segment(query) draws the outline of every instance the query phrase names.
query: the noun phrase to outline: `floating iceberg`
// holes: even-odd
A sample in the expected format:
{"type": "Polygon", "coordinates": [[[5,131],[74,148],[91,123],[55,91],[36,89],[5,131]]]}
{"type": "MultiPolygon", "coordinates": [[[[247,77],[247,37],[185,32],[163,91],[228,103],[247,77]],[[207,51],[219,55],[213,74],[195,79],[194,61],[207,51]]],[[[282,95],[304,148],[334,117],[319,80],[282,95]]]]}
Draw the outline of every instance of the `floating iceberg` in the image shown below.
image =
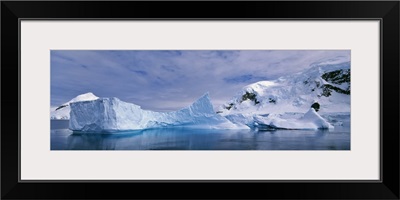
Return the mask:
{"type": "Polygon", "coordinates": [[[185,127],[211,129],[249,129],[248,126],[233,123],[221,115],[216,114],[211,103],[208,92],[191,105],[178,111],[168,112],[156,112],[147,110],[143,110],[140,106],[122,101],[117,98],[101,98],[91,101],[75,102],[70,104],[71,109],[70,116],[69,129],[78,132],[87,132],[96,133],[120,131],[137,130],[142,129],[166,127],[185,127]]]}
{"type": "Polygon", "coordinates": [[[314,109],[315,108],[310,108],[308,112],[304,114],[305,115],[298,119],[285,119],[281,117],[277,114],[269,114],[269,115],[265,117],[261,116],[255,116],[254,118],[254,122],[256,126],[265,126],[270,128],[279,129],[330,129],[335,128],[317,113],[314,109]]]}
{"type": "Polygon", "coordinates": [[[232,114],[224,116],[233,123],[238,124],[246,125],[253,128],[280,129],[330,129],[335,128],[329,122],[322,117],[311,107],[308,112],[304,114],[298,113],[282,113],[258,114],[232,114]]]}

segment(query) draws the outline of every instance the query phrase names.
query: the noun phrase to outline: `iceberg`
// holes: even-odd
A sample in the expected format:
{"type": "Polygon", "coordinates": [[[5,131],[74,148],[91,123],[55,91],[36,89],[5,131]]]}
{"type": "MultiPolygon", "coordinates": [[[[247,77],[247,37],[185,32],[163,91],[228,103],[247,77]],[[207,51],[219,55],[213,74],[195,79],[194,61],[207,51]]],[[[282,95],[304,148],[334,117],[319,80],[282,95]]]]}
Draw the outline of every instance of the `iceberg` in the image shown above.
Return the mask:
{"type": "Polygon", "coordinates": [[[154,128],[171,127],[184,127],[206,129],[249,129],[247,125],[235,124],[222,116],[215,113],[208,92],[191,105],[178,111],[168,112],[158,112],[141,109],[140,106],[122,101],[117,98],[99,98],[95,100],[70,103],[71,110],[70,115],[69,129],[77,132],[98,133],[135,130],[154,128]]]}
{"type": "Polygon", "coordinates": [[[269,128],[276,129],[333,129],[334,127],[317,113],[314,109],[315,108],[310,108],[308,112],[298,119],[286,119],[282,118],[279,114],[269,114],[268,116],[264,117],[259,115],[254,117],[254,122],[256,126],[265,126],[269,128]]]}

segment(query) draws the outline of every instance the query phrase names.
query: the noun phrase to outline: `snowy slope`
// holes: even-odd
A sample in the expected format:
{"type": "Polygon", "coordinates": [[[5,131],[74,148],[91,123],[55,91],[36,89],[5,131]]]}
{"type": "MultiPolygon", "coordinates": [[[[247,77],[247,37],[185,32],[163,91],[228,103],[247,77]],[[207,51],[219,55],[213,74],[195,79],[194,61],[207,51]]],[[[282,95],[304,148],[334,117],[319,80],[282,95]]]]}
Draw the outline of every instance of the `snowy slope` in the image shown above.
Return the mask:
{"type": "Polygon", "coordinates": [[[89,101],[98,99],[99,98],[92,93],[90,92],[87,93],[79,95],[67,102],[57,107],[51,107],[50,110],[50,118],[53,119],[61,119],[68,120],[70,117],[70,104],[76,102],[89,101]]]}
{"type": "MultiPolygon", "coordinates": [[[[350,112],[350,62],[344,62],[342,63],[324,63],[316,64],[306,71],[282,77],[275,80],[257,82],[246,86],[240,91],[229,101],[223,105],[218,109],[218,113],[224,116],[228,116],[234,114],[242,114],[247,115],[273,113],[298,112],[303,113],[308,110],[315,100],[321,105],[320,112],[324,113],[331,112],[350,112]]],[[[231,116],[233,119],[235,116],[231,116]]]]}
{"type": "Polygon", "coordinates": [[[249,129],[249,127],[242,125],[237,125],[231,122],[221,115],[216,114],[211,103],[208,93],[197,100],[190,106],[174,112],[158,112],[143,110],[140,106],[122,101],[117,98],[101,98],[91,101],[79,102],[71,103],[71,115],[69,128],[74,131],[83,132],[97,133],[119,131],[166,127],[187,127],[194,128],[217,129],[249,129]]]}

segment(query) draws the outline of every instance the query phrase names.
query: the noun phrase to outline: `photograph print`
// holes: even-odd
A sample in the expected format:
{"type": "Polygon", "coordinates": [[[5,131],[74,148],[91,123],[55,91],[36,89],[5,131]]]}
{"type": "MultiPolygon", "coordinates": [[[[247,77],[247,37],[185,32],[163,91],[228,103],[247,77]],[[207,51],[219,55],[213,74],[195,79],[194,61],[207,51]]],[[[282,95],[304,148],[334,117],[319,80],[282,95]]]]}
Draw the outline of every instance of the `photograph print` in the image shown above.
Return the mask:
{"type": "Polygon", "coordinates": [[[50,50],[51,91],[50,98],[50,134],[51,150],[223,150],[350,150],[350,118],[351,112],[350,95],[351,50],[346,50],[50,50]]]}

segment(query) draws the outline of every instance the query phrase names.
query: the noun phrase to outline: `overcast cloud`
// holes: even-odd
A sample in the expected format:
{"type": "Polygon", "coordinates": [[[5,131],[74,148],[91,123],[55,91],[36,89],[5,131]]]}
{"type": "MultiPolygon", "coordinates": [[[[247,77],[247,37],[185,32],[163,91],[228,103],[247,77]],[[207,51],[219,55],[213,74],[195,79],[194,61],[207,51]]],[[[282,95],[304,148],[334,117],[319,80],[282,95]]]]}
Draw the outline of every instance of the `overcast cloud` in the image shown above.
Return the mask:
{"type": "Polygon", "coordinates": [[[270,80],[309,68],[311,64],[325,61],[338,59],[346,61],[350,61],[350,51],[344,50],[322,51],[294,50],[252,51],[248,50],[242,51],[199,51],[195,50],[185,51],[129,51],[125,50],[111,51],[99,50],[95,51],[81,50],[51,50],[51,106],[57,106],[68,101],[79,94],[91,92],[100,97],[117,97],[124,101],[134,103],[145,109],[160,111],[167,111],[176,110],[187,106],[208,91],[215,107],[227,101],[244,86],[262,80],[270,80]]]}

